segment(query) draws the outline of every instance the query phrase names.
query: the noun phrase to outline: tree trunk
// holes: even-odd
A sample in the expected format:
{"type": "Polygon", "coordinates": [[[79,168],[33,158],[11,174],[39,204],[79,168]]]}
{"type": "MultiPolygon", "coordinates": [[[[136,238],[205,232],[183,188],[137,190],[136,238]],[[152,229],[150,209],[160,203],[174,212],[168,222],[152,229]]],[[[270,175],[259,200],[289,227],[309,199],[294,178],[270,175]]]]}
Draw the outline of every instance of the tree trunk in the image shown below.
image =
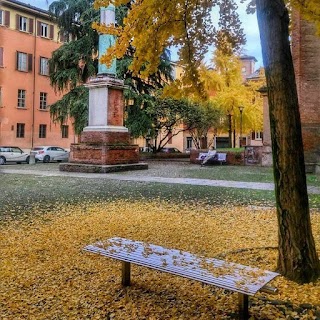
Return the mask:
{"type": "Polygon", "coordinates": [[[283,0],[257,0],[257,12],[261,43],[267,83],[273,156],[273,162],[278,223],[279,252],[278,257],[278,271],[288,278],[299,283],[304,283],[316,280],[320,274],[320,264],[318,259],[312,234],[306,180],[300,116],[293,64],[290,47],[288,26],[289,22],[289,16],[283,0]]]}

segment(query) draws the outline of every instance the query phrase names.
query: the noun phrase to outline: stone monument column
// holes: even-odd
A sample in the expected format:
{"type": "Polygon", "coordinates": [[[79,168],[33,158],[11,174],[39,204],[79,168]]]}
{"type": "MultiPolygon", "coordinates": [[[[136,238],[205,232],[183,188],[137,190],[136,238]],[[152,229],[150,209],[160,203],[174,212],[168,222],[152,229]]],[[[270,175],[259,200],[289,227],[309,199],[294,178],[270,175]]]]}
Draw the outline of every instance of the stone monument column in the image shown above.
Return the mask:
{"type": "MultiPolygon", "coordinates": [[[[114,59],[109,67],[100,63],[100,59],[109,47],[113,46],[115,42],[115,36],[107,34],[99,34],[99,54],[98,73],[96,77],[90,78],[86,85],[89,89],[89,109],[88,126],[85,127],[81,135],[79,143],[71,145],[69,163],[60,165],[60,170],[65,171],[96,172],[102,173],[129,170],[148,169],[147,163],[139,163],[139,146],[130,144],[130,135],[127,128],[123,126],[124,106],[124,81],[116,78],[116,60],[114,59]]],[[[115,24],[115,7],[112,5],[100,9],[100,23],[107,25],[115,24]]]]}
{"type": "MultiPolygon", "coordinates": [[[[98,71],[98,75],[109,75],[112,77],[116,77],[116,61],[115,59],[113,60],[111,65],[109,66],[100,63],[100,60],[102,56],[108,48],[112,47],[115,43],[115,37],[114,35],[104,34],[100,34],[99,37],[99,52],[98,71]]],[[[106,25],[115,25],[115,9],[114,5],[110,4],[107,8],[105,7],[101,7],[100,10],[100,23],[106,25]]]]}

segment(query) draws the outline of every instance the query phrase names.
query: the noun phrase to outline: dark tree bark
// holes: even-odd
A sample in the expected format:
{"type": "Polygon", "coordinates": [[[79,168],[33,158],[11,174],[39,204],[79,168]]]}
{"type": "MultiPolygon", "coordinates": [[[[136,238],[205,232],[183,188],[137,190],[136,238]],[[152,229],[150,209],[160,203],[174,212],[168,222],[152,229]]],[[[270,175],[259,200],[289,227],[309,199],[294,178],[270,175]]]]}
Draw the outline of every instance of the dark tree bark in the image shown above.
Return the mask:
{"type": "Polygon", "coordinates": [[[281,274],[290,279],[299,283],[304,283],[316,280],[320,274],[320,265],[312,233],[307,190],[300,116],[293,64],[290,47],[288,26],[289,22],[289,16],[283,0],[256,0],[261,43],[267,83],[273,156],[273,162],[278,223],[279,252],[278,259],[278,269],[281,274]]]}

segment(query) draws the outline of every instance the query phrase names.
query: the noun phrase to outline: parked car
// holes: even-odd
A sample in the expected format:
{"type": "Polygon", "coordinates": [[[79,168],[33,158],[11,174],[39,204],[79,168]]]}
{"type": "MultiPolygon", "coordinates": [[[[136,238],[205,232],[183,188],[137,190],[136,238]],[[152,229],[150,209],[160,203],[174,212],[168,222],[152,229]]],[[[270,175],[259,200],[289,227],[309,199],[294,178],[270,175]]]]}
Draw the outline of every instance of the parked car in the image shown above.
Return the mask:
{"type": "Polygon", "coordinates": [[[180,153],[182,152],[177,149],[178,148],[171,147],[165,147],[161,149],[160,152],[169,153],[180,153]]]}
{"type": "Polygon", "coordinates": [[[55,161],[59,162],[64,161],[68,161],[69,157],[69,151],[68,151],[63,148],[55,146],[37,146],[32,149],[31,152],[35,157],[35,161],[37,162],[39,161],[43,161],[43,163],[48,163],[51,161],[55,161]]]}
{"type": "Polygon", "coordinates": [[[7,146],[0,146],[0,165],[4,165],[7,162],[13,162],[20,163],[24,162],[29,163],[29,161],[30,157],[28,153],[26,153],[21,149],[19,147],[7,146]]]}
{"type": "Polygon", "coordinates": [[[192,147],[194,148],[186,148],[184,152],[188,154],[190,154],[192,150],[196,150],[196,148],[192,147]]]}
{"type": "Polygon", "coordinates": [[[153,152],[153,151],[152,147],[140,147],[139,150],[141,152],[153,152]]]}

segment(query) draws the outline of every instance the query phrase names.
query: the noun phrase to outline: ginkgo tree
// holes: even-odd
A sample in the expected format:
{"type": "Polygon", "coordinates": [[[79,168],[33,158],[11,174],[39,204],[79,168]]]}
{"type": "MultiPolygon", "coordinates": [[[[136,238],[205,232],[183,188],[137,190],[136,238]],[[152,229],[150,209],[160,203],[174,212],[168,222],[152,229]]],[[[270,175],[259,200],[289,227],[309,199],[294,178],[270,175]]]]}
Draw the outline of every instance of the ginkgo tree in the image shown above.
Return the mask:
{"type": "MultiPolygon", "coordinates": [[[[278,269],[284,276],[301,283],[309,282],[318,278],[320,274],[320,264],[312,234],[306,180],[300,116],[293,64],[290,48],[289,27],[289,15],[285,0],[248,0],[250,9],[256,8],[259,25],[264,65],[266,74],[268,98],[270,109],[270,118],[278,223],[279,244],[278,269]]],[[[232,1],[208,0],[146,0],[133,2],[123,26],[115,27],[104,27],[94,26],[101,32],[107,32],[117,36],[116,45],[107,51],[101,62],[109,64],[115,57],[119,58],[125,55],[127,46],[132,45],[137,49],[130,68],[135,72],[145,75],[155,72],[161,54],[165,48],[178,45],[180,61],[185,67],[185,76],[195,88],[203,85],[199,76],[199,66],[212,40],[212,28],[211,13],[214,6],[219,5],[225,6],[232,1]]],[[[291,5],[300,11],[304,17],[313,20],[320,29],[320,8],[318,0],[292,0],[291,5]]],[[[95,7],[107,6],[111,3],[117,6],[128,2],[128,0],[95,0],[95,7]]]]}
{"type": "MultiPolygon", "coordinates": [[[[199,96],[195,94],[194,90],[189,90],[189,86],[184,86],[182,81],[179,78],[168,84],[164,89],[163,95],[167,97],[173,97],[177,99],[181,99],[187,97],[196,101],[200,101],[204,107],[206,116],[202,119],[203,124],[198,126],[199,130],[189,132],[196,147],[200,149],[201,134],[205,141],[210,129],[217,132],[229,130],[229,140],[232,148],[232,127],[233,129],[233,138],[235,141],[235,131],[240,129],[240,120],[242,125],[243,130],[248,132],[252,130],[257,131],[262,131],[263,117],[263,102],[257,90],[264,85],[263,74],[255,80],[244,83],[241,73],[241,64],[238,55],[234,54],[230,50],[233,46],[227,46],[223,43],[224,48],[215,50],[211,66],[202,63],[199,68],[199,72],[200,80],[203,85],[203,94],[199,96]],[[220,123],[209,120],[216,118],[218,113],[220,117],[220,123]],[[240,107],[245,108],[245,113],[241,116],[240,107]],[[210,112],[212,105],[218,112],[210,112]],[[201,101],[204,95],[206,96],[206,102],[201,101]],[[232,124],[230,119],[232,114],[232,124]]],[[[233,146],[237,145],[234,140],[233,146]]],[[[202,147],[207,149],[207,146],[202,147]]]]}
{"type": "MultiPolygon", "coordinates": [[[[234,139],[235,139],[235,134],[236,126],[240,127],[240,120],[244,131],[262,131],[263,115],[262,109],[263,105],[262,99],[257,91],[264,83],[263,76],[254,81],[249,81],[244,83],[241,73],[241,66],[239,57],[233,54],[227,54],[219,50],[215,50],[212,61],[214,66],[214,70],[210,70],[208,75],[204,78],[205,88],[213,93],[211,99],[215,104],[220,106],[221,110],[227,117],[226,121],[229,132],[229,140],[231,145],[232,137],[232,126],[234,139]],[[240,107],[245,109],[245,113],[241,114],[240,107]]],[[[201,77],[203,80],[203,70],[201,70],[201,77]]],[[[235,140],[232,146],[236,145],[235,140]]]]}

